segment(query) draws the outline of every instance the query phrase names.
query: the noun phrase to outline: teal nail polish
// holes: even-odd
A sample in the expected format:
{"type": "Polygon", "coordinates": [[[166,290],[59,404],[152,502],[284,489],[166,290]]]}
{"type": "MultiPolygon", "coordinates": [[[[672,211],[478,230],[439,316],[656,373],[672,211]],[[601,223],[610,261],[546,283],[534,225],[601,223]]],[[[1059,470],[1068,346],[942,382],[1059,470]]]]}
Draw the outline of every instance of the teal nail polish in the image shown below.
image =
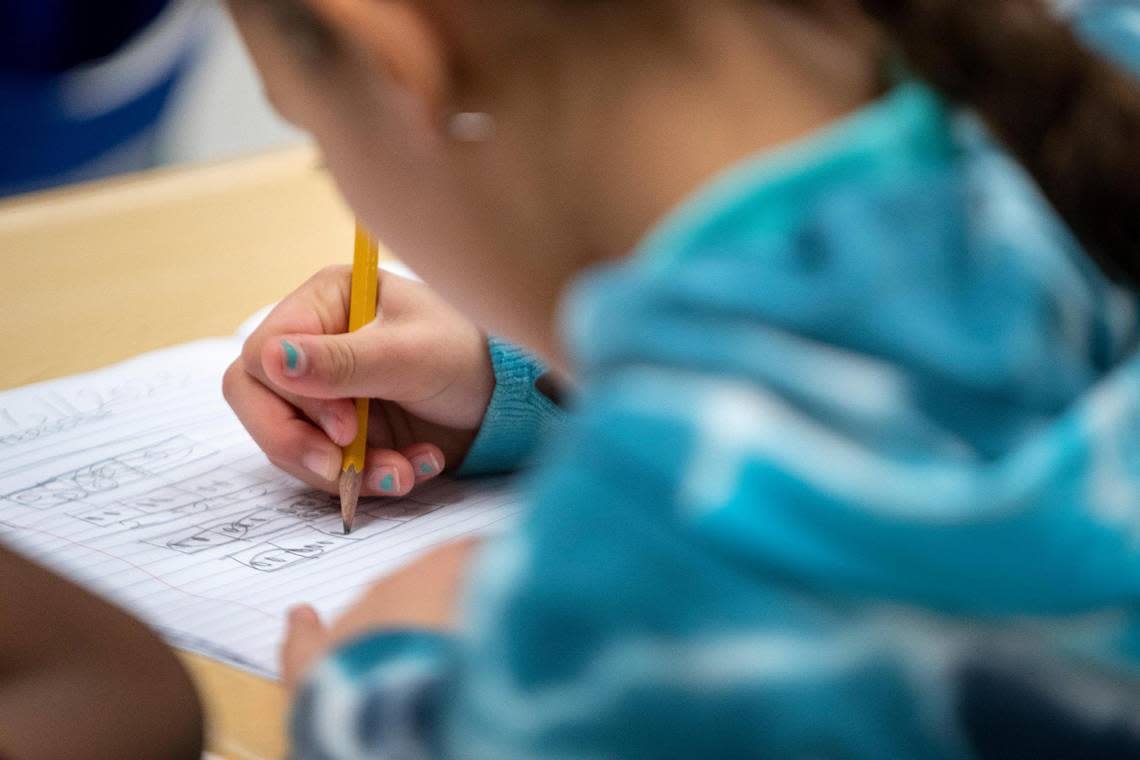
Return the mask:
{"type": "Polygon", "coordinates": [[[282,347],[284,352],[287,371],[294,372],[298,370],[300,363],[300,352],[296,347],[287,340],[282,340],[282,347]]]}
{"type": "Polygon", "coordinates": [[[417,478],[432,476],[442,471],[442,467],[438,460],[438,458],[432,455],[423,455],[413,459],[412,462],[417,478]]]}
{"type": "Polygon", "coordinates": [[[393,492],[395,489],[394,477],[392,474],[388,474],[380,481],[380,489],[382,492],[389,493],[393,492]]]}

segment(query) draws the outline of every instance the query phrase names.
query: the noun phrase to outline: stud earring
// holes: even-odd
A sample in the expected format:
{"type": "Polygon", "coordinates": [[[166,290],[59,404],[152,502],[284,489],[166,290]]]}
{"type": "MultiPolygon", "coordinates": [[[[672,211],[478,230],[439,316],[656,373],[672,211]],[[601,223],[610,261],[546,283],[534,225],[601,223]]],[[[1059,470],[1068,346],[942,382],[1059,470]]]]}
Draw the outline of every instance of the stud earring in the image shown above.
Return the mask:
{"type": "Polygon", "coordinates": [[[495,137],[496,125],[494,118],[488,113],[482,112],[459,112],[454,114],[448,119],[447,132],[452,139],[461,142],[477,143],[490,141],[495,137]]]}

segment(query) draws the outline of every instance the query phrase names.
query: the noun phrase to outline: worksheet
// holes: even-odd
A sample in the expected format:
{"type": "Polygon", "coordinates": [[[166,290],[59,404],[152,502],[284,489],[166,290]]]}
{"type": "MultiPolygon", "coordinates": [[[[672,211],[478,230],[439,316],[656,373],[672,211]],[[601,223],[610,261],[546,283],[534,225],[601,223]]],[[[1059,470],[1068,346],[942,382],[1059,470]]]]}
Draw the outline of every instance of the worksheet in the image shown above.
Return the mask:
{"type": "Polygon", "coordinates": [[[0,393],[0,541],[130,610],[160,632],[172,645],[225,661],[261,675],[277,677],[277,653],[288,607],[310,602],[325,616],[345,610],[369,582],[404,565],[428,549],[461,537],[504,529],[519,509],[517,500],[503,482],[463,483],[443,480],[427,485],[403,500],[362,500],[354,532],[344,536],[336,498],[311,490],[269,465],[221,397],[221,374],[241,349],[239,337],[198,342],[142,356],[100,371],[0,393]]]}

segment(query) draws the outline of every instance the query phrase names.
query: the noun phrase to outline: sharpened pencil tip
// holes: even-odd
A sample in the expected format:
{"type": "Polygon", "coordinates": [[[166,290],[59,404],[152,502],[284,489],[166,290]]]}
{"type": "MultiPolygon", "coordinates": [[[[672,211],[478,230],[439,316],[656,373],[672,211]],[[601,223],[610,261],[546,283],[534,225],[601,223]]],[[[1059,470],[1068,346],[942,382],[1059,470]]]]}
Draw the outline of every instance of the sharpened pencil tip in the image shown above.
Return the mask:
{"type": "Polygon", "coordinates": [[[350,467],[340,476],[339,487],[341,506],[342,522],[345,535],[351,534],[362,486],[362,474],[354,467],[350,467]]]}

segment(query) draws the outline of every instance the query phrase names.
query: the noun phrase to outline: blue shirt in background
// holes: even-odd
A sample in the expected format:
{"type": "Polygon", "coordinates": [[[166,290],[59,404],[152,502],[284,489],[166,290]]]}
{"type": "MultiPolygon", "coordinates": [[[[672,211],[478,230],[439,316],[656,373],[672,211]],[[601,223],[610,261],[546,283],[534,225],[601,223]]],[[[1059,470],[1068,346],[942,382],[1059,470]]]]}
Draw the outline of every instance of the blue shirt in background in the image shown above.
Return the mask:
{"type": "Polygon", "coordinates": [[[0,5],[0,71],[54,74],[112,55],[126,41],[152,22],[168,4],[170,0],[120,0],[100,3],[87,0],[1,0],[0,5]]]}
{"type": "Polygon", "coordinates": [[[165,108],[181,72],[186,68],[193,48],[195,19],[200,9],[193,1],[131,0],[103,3],[75,0],[0,0],[0,195],[35,190],[59,184],[147,166],[154,162],[154,127],[165,108]]]}

